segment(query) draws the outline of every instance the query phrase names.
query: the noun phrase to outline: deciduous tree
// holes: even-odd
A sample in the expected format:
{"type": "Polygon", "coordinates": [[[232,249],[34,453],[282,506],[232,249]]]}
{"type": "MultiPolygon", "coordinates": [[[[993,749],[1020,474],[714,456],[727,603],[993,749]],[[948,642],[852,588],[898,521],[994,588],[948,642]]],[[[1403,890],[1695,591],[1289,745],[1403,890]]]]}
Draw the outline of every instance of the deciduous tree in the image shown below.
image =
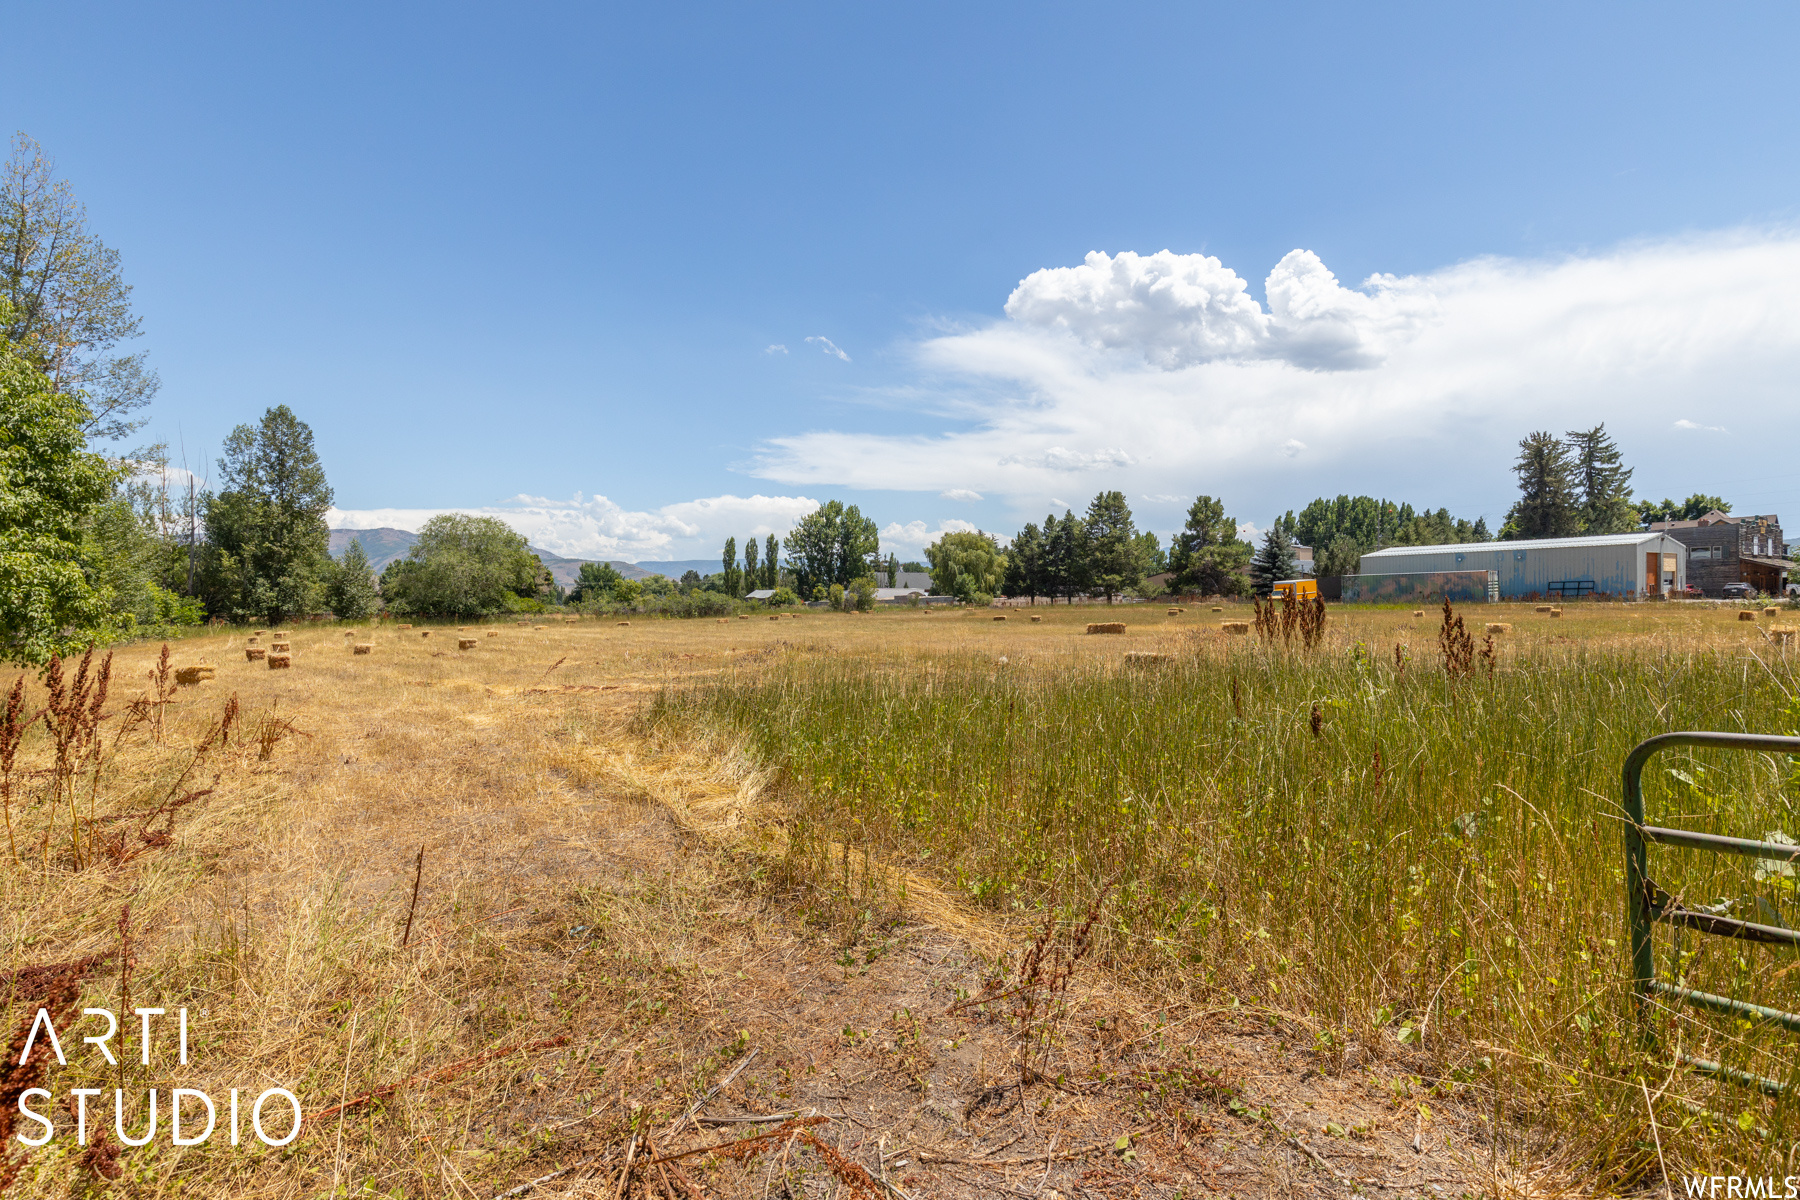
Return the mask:
{"type": "Polygon", "coordinates": [[[384,572],[384,595],[393,609],[444,616],[474,617],[504,611],[540,591],[541,562],[526,549],[526,539],[497,518],[442,513],[425,523],[407,557],[407,568],[396,573],[392,585],[384,572]]]}
{"type": "Polygon", "coordinates": [[[321,586],[330,563],[325,515],[333,495],[314,447],[312,431],[284,404],[267,410],[258,425],[239,425],[227,437],[219,467],[222,490],[206,498],[205,515],[208,561],[205,582],[209,610],[242,621],[281,622],[290,616],[311,611],[321,600],[321,586]]]}

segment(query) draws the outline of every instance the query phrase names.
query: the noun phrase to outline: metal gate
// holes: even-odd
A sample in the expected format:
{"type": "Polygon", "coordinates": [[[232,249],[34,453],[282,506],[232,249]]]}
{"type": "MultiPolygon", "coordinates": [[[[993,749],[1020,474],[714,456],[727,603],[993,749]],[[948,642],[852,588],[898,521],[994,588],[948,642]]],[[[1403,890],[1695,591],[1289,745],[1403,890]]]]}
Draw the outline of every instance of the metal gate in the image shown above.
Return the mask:
{"type": "MultiPolygon", "coordinates": [[[[1730,939],[1800,948],[1800,930],[1757,924],[1685,907],[1650,878],[1647,869],[1647,845],[1660,844],[1784,862],[1800,861],[1800,847],[1646,825],[1641,777],[1645,766],[1656,753],[1678,747],[1701,747],[1800,754],[1800,737],[1704,732],[1678,732],[1656,736],[1642,742],[1627,756],[1622,773],[1626,817],[1626,881],[1630,929],[1632,983],[1641,1019],[1647,1019],[1654,996],[1733,1017],[1777,1024],[1800,1033],[1800,1015],[1672,984],[1656,978],[1652,930],[1655,921],[1730,939]]],[[[1682,1054],[1678,1060],[1697,1071],[1776,1095],[1784,1089],[1783,1083],[1682,1054]]]]}

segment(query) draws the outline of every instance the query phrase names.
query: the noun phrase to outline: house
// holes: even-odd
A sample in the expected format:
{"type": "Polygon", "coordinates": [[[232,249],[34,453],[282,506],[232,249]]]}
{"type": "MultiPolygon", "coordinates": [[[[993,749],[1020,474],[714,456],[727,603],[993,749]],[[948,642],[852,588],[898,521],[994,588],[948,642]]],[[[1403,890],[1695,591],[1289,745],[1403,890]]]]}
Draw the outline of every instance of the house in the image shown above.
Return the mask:
{"type": "Polygon", "coordinates": [[[1303,578],[1309,578],[1315,575],[1315,565],[1313,547],[1294,543],[1289,547],[1295,564],[1296,575],[1303,578]]]}
{"type": "MultiPolygon", "coordinates": [[[[1633,599],[1682,595],[1686,584],[1687,546],[1666,532],[1647,530],[1624,534],[1426,546],[1391,547],[1362,555],[1360,565],[1361,576],[1451,572],[1493,572],[1498,598],[1558,597],[1571,598],[1597,593],[1633,599]]],[[[1345,595],[1351,590],[1346,577],[1345,595]]]]}
{"type": "MultiPolygon", "coordinates": [[[[880,604],[903,604],[912,602],[916,598],[922,602],[928,597],[928,590],[915,586],[897,588],[879,587],[874,590],[874,602],[880,604]]],[[[908,573],[901,572],[903,578],[908,573]]]]}
{"type": "Polygon", "coordinates": [[[1727,583],[1748,583],[1762,593],[1779,594],[1783,589],[1783,581],[1792,566],[1777,515],[1733,516],[1714,510],[1695,520],[1653,522],[1648,529],[1676,539],[1688,548],[1689,581],[1710,597],[1721,597],[1727,583]]]}
{"type": "Polygon", "coordinates": [[[897,580],[889,581],[887,571],[878,571],[873,574],[879,589],[891,589],[896,590],[915,589],[928,594],[932,586],[931,575],[927,572],[911,572],[902,570],[897,573],[897,580]]]}

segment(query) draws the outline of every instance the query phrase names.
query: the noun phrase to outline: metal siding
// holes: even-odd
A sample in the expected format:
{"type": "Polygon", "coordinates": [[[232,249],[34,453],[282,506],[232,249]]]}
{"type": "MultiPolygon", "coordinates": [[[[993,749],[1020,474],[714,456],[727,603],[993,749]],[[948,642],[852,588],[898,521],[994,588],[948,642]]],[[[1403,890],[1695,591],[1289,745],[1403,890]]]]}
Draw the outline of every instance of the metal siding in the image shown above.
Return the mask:
{"type": "Polygon", "coordinates": [[[1488,569],[1498,573],[1501,598],[1515,599],[1536,593],[1542,596],[1549,582],[1592,579],[1596,591],[1617,595],[1638,595],[1642,592],[1645,556],[1651,552],[1676,554],[1675,590],[1678,595],[1686,580],[1686,548],[1673,538],[1657,536],[1630,543],[1539,547],[1530,542],[1504,544],[1496,548],[1469,549],[1443,548],[1410,553],[1394,548],[1363,558],[1365,572],[1384,574],[1488,569]]]}

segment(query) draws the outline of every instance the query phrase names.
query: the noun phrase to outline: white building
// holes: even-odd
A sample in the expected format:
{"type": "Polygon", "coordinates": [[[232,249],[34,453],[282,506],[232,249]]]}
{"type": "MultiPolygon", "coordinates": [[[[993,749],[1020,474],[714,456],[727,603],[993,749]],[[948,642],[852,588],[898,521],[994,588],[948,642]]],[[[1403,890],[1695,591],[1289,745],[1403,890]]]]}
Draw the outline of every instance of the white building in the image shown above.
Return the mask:
{"type": "Polygon", "coordinates": [[[1365,576],[1450,571],[1492,571],[1497,574],[1501,599],[1520,599],[1532,596],[1572,598],[1598,593],[1635,599],[1682,594],[1686,584],[1687,548],[1675,538],[1656,531],[1582,537],[1424,546],[1398,546],[1363,554],[1358,572],[1365,576]]]}

